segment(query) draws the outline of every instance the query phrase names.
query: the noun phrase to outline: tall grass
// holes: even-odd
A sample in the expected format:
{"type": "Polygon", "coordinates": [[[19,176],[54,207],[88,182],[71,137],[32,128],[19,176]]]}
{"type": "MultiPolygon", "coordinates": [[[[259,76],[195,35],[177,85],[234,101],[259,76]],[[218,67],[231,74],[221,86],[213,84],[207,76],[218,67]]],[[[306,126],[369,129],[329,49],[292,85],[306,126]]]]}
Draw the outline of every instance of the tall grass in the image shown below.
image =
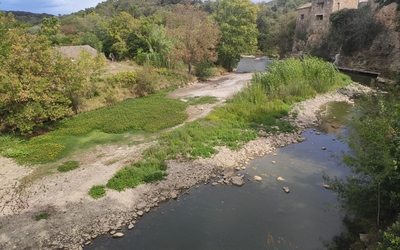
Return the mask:
{"type": "Polygon", "coordinates": [[[262,87],[268,100],[278,99],[283,101],[286,103],[292,103],[314,97],[319,93],[324,93],[345,85],[347,82],[345,79],[332,64],[317,58],[306,56],[300,60],[292,58],[282,61],[275,62],[271,65],[266,73],[257,73],[253,75],[252,81],[253,89],[262,87]]]}

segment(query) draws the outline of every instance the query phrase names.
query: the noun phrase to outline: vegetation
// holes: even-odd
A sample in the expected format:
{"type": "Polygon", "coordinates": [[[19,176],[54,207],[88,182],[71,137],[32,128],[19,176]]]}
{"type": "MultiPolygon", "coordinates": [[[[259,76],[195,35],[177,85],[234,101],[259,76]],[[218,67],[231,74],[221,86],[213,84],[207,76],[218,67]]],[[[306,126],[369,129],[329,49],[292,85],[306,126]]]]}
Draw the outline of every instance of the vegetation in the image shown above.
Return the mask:
{"type": "Polygon", "coordinates": [[[250,54],[256,52],[257,48],[257,43],[258,31],[256,27],[257,10],[259,10],[258,6],[253,4],[248,0],[220,0],[216,2],[214,16],[221,30],[221,39],[217,47],[218,59],[220,64],[229,71],[232,71],[237,64],[241,54],[249,53],[250,54]]]}
{"type": "Polygon", "coordinates": [[[35,220],[38,221],[43,219],[45,220],[49,218],[50,214],[49,214],[46,212],[40,214],[36,216],[35,215],[35,220]]]}
{"type": "MultiPolygon", "coordinates": [[[[271,100],[275,99],[282,100],[287,103],[291,103],[313,97],[318,93],[324,93],[330,90],[343,86],[350,79],[342,74],[339,74],[332,64],[316,58],[306,56],[301,60],[297,60],[293,58],[286,60],[283,62],[275,62],[269,67],[268,72],[255,74],[253,77],[253,84],[251,88],[255,88],[254,93],[258,92],[257,88],[262,88],[266,93],[266,99],[271,100]]],[[[256,99],[258,95],[250,94],[248,95],[252,97],[256,99]]],[[[255,100],[259,103],[260,99],[255,100]]]]}
{"type": "Polygon", "coordinates": [[[79,162],[75,161],[68,161],[66,162],[65,162],[56,168],[60,172],[67,172],[75,169],[79,167],[79,162]]]}
{"type": "Polygon", "coordinates": [[[362,231],[369,233],[372,239],[378,229],[382,229],[382,242],[378,248],[383,249],[397,249],[400,243],[398,236],[398,223],[397,219],[400,211],[400,190],[398,184],[400,177],[399,167],[400,157],[400,107],[394,93],[394,96],[367,96],[362,99],[353,113],[348,125],[349,126],[347,139],[351,152],[343,154],[343,160],[350,168],[353,174],[344,180],[330,179],[331,183],[338,193],[344,207],[355,219],[361,227],[362,231]]]}
{"type": "Polygon", "coordinates": [[[268,133],[285,132],[290,132],[294,129],[288,120],[281,119],[289,113],[291,103],[310,97],[318,93],[323,93],[335,87],[342,86],[346,83],[338,72],[330,65],[318,59],[305,57],[303,61],[292,59],[279,63],[274,64],[269,72],[264,75],[256,75],[251,84],[241,92],[235,96],[233,100],[225,105],[219,107],[206,117],[187,124],[163,135],[159,140],[159,144],[150,148],[145,152],[144,160],[121,170],[107,183],[107,187],[120,191],[126,188],[136,186],[150,178],[156,177],[161,178],[164,168],[163,162],[167,159],[174,159],[180,157],[188,158],[209,157],[213,154],[217,153],[216,146],[226,146],[232,149],[236,149],[244,143],[256,138],[261,128],[268,133]],[[305,91],[298,91],[294,84],[290,85],[289,82],[294,79],[300,80],[305,91]],[[267,79],[275,79],[271,84],[267,79]],[[298,75],[293,76],[295,70],[298,75]],[[273,83],[274,88],[268,86],[273,83]],[[327,79],[329,83],[323,83],[327,79]],[[285,68],[290,70],[281,70],[285,68]]]}
{"type": "Polygon", "coordinates": [[[175,9],[172,14],[168,16],[166,22],[167,32],[175,42],[174,49],[171,56],[176,60],[180,60],[188,65],[188,74],[192,74],[192,65],[197,63],[206,62],[214,62],[217,58],[215,49],[219,39],[219,29],[215,21],[206,15],[206,13],[188,4],[185,5],[178,5],[175,9]]]}
{"type": "Polygon", "coordinates": [[[106,192],[106,187],[103,185],[96,185],[94,186],[90,189],[89,194],[92,198],[97,199],[98,199],[105,196],[106,192]]]}
{"type": "Polygon", "coordinates": [[[125,132],[155,132],[181,123],[188,117],[184,112],[187,105],[183,102],[165,97],[165,93],[161,92],[144,98],[130,99],[115,105],[84,113],[68,119],[65,119],[56,124],[55,130],[44,135],[28,139],[22,139],[18,137],[10,135],[4,135],[0,137],[0,152],[5,156],[14,158],[20,162],[29,163],[41,163],[52,162],[68,155],[78,149],[84,149],[94,145],[112,142],[121,141],[125,132]]]}
{"type": "Polygon", "coordinates": [[[369,48],[373,41],[382,29],[382,25],[374,18],[374,15],[369,6],[365,6],[359,9],[343,9],[335,12],[330,15],[330,23],[331,23],[328,34],[319,47],[314,48],[312,53],[320,57],[328,58],[329,54],[342,52],[346,55],[350,55],[354,52],[362,49],[369,48]]]}

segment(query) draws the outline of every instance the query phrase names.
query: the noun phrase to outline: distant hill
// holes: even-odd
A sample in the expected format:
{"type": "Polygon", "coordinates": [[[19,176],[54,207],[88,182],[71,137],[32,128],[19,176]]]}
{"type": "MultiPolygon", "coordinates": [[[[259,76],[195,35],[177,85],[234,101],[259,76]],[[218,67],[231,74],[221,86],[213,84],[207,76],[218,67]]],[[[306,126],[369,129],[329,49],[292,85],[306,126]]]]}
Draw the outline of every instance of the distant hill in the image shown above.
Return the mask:
{"type": "Polygon", "coordinates": [[[32,25],[32,26],[40,24],[41,20],[44,18],[46,18],[54,16],[54,15],[43,13],[41,14],[28,12],[22,11],[4,11],[7,13],[12,13],[14,16],[16,20],[28,23],[32,25]]]}

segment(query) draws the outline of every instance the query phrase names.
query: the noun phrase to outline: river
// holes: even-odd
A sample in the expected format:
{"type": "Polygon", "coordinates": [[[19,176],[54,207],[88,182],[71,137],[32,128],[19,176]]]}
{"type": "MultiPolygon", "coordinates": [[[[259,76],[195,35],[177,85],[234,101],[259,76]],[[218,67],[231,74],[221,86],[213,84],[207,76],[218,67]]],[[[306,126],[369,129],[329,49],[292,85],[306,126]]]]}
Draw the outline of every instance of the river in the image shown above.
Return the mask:
{"type": "MultiPolygon", "coordinates": [[[[242,187],[224,186],[200,185],[179,196],[179,198],[160,205],[157,210],[144,215],[138,222],[133,230],[127,230],[123,239],[112,239],[110,235],[98,238],[86,249],[323,249],[323,240],[329,240],[341,231],[342,214],[337,207],[337,198],[334,192],[323,187],[323,171],[332,176],[344,177],[349,174],[347,167],[339,164],[338,156],[348,148],[339,140],[337,134],[331,130],[327,133],[308,129],[302,135],[308,139],[304,142],[278,149],[275,155],[267,155],[249,162],[246,169],[236,173],[245,175],[246,184],[242,187]],[[252,178],[256,175],[261,176],[263,180],[258,182],[252,178]],[[287,195],[283,190],[284,186],[290,187],[290,191],[287,195]],[[286,181],[278,181],[277,177],[282,177],[286,181]]],[[[332,108],[326,108],[328,122],[339,119],[346,114],[342,106],[340,113],[332,114],[332,108]]]]}

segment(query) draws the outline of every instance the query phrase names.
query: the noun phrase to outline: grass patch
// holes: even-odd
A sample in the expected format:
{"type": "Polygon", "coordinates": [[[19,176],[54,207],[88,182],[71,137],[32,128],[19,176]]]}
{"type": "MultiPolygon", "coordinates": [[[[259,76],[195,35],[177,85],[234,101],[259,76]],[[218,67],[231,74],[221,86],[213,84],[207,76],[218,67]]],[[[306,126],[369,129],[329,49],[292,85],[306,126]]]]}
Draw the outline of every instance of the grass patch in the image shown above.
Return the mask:
{"type": "Polygon", "coordinates": [[[165,171],[166,169],[166,164],[160,161],[155,160],[153,161],[150,160],[146,161],[140,161],[135,164],[131,166],[126,167],[118,171],[108,182],[106,186],[111,189],[118,190],[116,191],[121,191],[127,188],[133,188],[144,182],[150,182],[163,179],[166,175],[165,171]]]}
{"type": "Polygon", "coordinates": [[[45,212],[40,214],[35,216],[35,220],[37,221],[41,220],[45,220],[49,218],[50,216],[51,215],[46,212],[45,212]]]}
{"type": "Polygon", "coordinates": [[[60,172],[67,172],[75,169],[79,167],[79,162],[75,161],[68,161],[66,162],[65,162],[61,165],[57,167],[57,170],[60,172]]]}
{"type": "Polygon", "coordinates": [[[103,185],[96,185],[94,186],[90,189],[89,194],[92,198],[97,199],[104,197],[106,193],[106,187],[103,185]]]}
{"type": "Polygon", "coordinates": [[[216,97],[210,96],[200,96],[202,97],[197,96],[196,97],[192,97],[187,99],[187,104],[192,105],[208,104],[212,104],[218,102],[218,99],[216,97]]]}
{"type": "Polygon", "coordinates": [[[113,106],[110,106],[78,115],[72,118],[65,119],[57,124],[55,130],[44,135],[29,139],[8,135],[0,136],[0,151],[4,156],[14,158],[20,163],[31,163],[29,164],[54,162],[79,150],[86,149],[96,145],[119,142],[127,140],[126,133],[137,134],[141,135],[159,131],[166,128],[175,126],[186,120],[187,116],[184,111],[188,104],[175,99],[167,98],[164,91],[142,98],[129,99],[113,106]]]}

